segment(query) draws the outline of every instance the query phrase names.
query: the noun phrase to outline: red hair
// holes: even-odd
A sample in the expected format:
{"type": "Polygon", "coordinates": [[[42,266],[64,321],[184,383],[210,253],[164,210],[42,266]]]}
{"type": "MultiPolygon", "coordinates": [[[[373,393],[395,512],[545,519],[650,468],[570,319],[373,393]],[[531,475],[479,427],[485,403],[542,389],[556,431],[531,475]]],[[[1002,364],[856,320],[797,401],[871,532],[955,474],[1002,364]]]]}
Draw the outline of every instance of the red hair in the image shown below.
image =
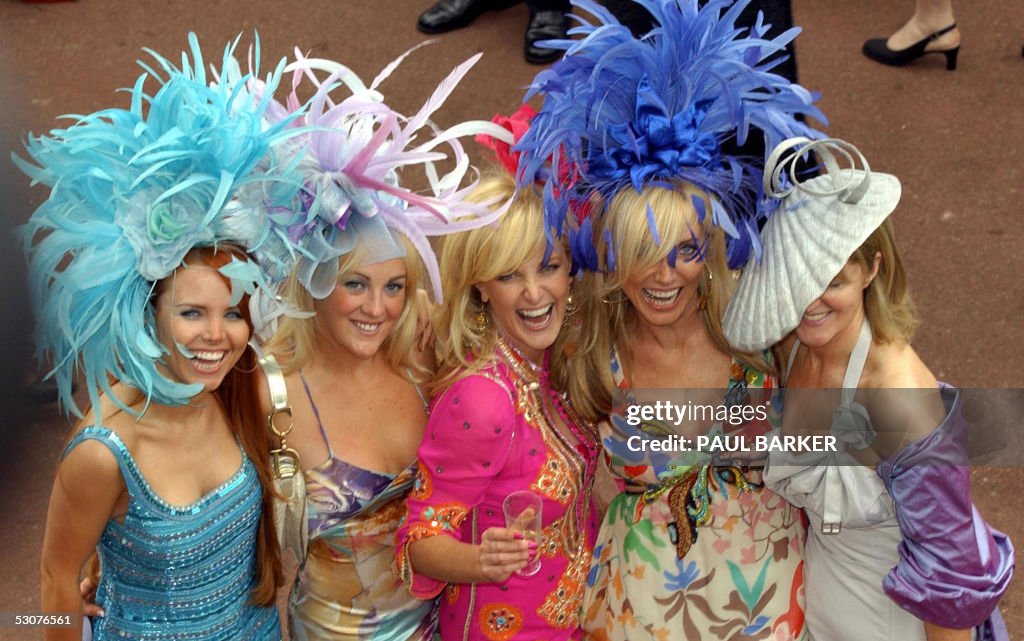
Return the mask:
{"type": "MultiPolygon", "coordinates": [[[[257,364],[253,349],[246,349],[236,364],[227,374],[220,385],[213,393],[226,412],[230,429],[238,439],[257,471],[262,489],[262,508],[257,537],[257,581],[250,594],[250,601],[254,604],[271,607],[275,604],[277,587],[283,584],[283,575],[277,538],[273,522],[273,507],[274,489],[269,458],[270,440],[261,411],[255,373],[257,364]]],[[[234,260],[247,261],[246,253],[235,245],[222,245],[215,247],[210,246],[195,248],[188,253],[183,261],[183,266],[202,265],[218,270],[234,260]]],[[[252,334],[253,326],[249,309],[249,295],[245,293],[237,305],[252,334]]],[[[231,280],[218,271],[219,275],[230,288],[231,280]]]]}

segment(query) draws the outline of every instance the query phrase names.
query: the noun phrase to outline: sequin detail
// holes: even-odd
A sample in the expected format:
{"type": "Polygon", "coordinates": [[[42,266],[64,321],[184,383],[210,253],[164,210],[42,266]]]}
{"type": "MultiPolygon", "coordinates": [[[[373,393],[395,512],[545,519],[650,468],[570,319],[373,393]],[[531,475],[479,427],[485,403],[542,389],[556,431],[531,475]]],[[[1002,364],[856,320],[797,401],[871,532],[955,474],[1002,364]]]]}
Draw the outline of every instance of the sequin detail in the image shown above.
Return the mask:
{"type": "Polygon", "coordinates": [[[508,641],[521,629],[523,624],[522,615],[519,609],[509,604],[494,603],[482,608],[480,614],[481,627],[486,637],[491,641],[508,641]]]}
{"type": "Polygon", "coordinates": [[[224,641],[240,639],[267,641],[280,639],[280,626],[276,609],[249,605],[249,593],[256,581],[256,535],[262,504],[262,493],[256,471],[243,450],[239,470],[223,484],[189,506],[174,506],[164,501],[151,489],[122,440],[108,428],[88,427],[76,434],[65,450],[64,456],[84,440],[95,440],[104,444],[116,458],[129,495],[128,510],[123,523],[109,520],[98,544],[102,573],[95,602],[105,609],[105,616],[95,620],[93,635],[94,640],[157,640],[224,641]]]}

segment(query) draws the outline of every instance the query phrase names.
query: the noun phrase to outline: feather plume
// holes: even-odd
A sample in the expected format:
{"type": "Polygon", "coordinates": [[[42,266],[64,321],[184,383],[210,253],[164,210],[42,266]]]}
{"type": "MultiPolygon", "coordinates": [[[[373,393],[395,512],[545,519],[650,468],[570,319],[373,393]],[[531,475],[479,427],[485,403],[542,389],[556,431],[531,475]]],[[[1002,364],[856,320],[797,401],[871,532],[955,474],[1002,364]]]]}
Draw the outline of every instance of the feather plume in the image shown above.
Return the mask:
{"type": "Polygon", "coordinates": [[[334,288],[339,257],[351,250],[357,241],[372,245],[370,260],[379,261],[404,255],[403,247],[392,234],[405,235],[424,261],[437,300],[441,298],[439,271],[428,237],[489,224],[508,206],[501,203],[471,203],[464,199],[477,180],[459,139],[484,133],[511,141],[506,131],[488,122],[467,121],[442,130],[429,120],[481,56],[475,55],[453,69],[412,117],[405,117],[388,106],[377,88],[418,45],[387,65],[368,87],[343,64],[297,55],[288,69],[294,74],[291,94],[284,105],[267,110],[272,120],[296,104],[304,80],[312,84],[315,93],[299,125],[304,132],[282,151],[292,175],[284,182],[292,187],[274,194],[268,217],[273,229],[257,253],[262,263],[271,265],[279,280],[296,268],[303,286],[318,300],[327,297],[334,288]],[[420,166],[429,180],[429,192],[418,193],[400,183],[402,169],[420,166]],[[423,142],[416,141],[424,127],[432,134],[423,142]],[[445,173],[440,172],[441,166],[453,167],[445,173]]]}
{"type": "Polygon", "coordinates": [[[166,378],[157,367],[166,350],[155,337],[151,297],[157,281],[170,275],[193,247],[232,242],[251,249],[268,235],[260,206],[254,210],[239,203],[262,201],[263,183],[275,175],[267,152],[288,137],[288,120],[265,126],[268,96],[280,81],[283,65],[258,83],[255,72],[243,75],[234,56],[238,38],[226,47],[215,82],[209,84],[197,37],[189,34],[189,52],[183,54],[180,68],[152,51],[153,62],[130,89],[130,109],[108,109],[77,117],[71,126],[27,139],[27,160],[14,156],[15,163],[36,182],[49,186],[51,194],[20,230],[29,263],[32,301],[38,323],[36,337],[38,358],[52,368],[63,407],[81,416],[71,396],[72,379],[80,373],[92,404],[98,404],[100,392],[110,392],[110,380],[118,380],[140,390],[149,401],[183,405],[202,388],[199,384],[185,385],[166,378]],[[145,93],[146,81],[157,83],[154,94],[145,93]],[[259,93],[248,90],[259,84],[259,93]]]}
{"type": "MultiPolygon", "coordinates": [[[[765,62],[766,57],[784,48],[798,33],[794,28],[773,39],[766,39],[767,27],[760,18],[750,30],[738,27],[735,20],[750,0],[711,0],[699,9],[697,0],[635,0],[652,14],[656,26],[642,38],[636,38],[607,11],[591,0],[571,0],[594,19],[579,18],[569,34],[583,38],[546,41],[546,46],[566,51],[564,58],[536,76],[524,101],[536,95],[544,96],[543,106],[516,149],[524,155],[518,182],[527,186],[543,175],[545,163],[551,156],[581,178],[572,194],[563,189],[560,198],[583,200],[595,192],[607,198],[625,188],[640,190],[650,184],[680,180],[691,182],[712,197],[713,222],[727,233],[730,266],[741,267],[750,251],[760,252],[756,221],[767,216],[774,204],[760,192],[760,175],[765,159],[740,156],[727,150],[727,143],[743,144],[752,128],[763,133],[768,150],[791,136],[821,137],[796,117],[807,116],[826,122],[807,90],[770,71],[777,62],[765,62]]],[[[587,241],[581,238],[572,245],[581,248],[587,241]]]]}

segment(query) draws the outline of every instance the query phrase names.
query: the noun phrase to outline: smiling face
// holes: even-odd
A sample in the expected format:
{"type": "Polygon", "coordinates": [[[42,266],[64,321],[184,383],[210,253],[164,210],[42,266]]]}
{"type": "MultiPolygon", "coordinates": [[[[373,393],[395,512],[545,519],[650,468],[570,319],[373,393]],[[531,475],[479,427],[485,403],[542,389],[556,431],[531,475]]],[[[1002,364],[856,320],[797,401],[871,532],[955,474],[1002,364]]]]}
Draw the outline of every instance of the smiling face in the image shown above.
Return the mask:
{"type": "Polygon", "coordinates": [[[703,244],[703,232],[698,228],[694,233],[694,238],[685,240],[677,246],[674,265],[669,257],[651,267],[635,269],[622,284],[622,290],[635,310],[639,321],[655,326],[669,326],[689,315],[697,313],[700,294],[698,288],[704,266],[700,256],[700,248],[703,244]]]}
{"type": "Polygon", "coordinates": [[[796,335],[801,342],[811,348],[818,348],[844,340],[855,341],[865,314],[864,299],[864,291],[877,273],[881,259],[879,254],[871,266],[865,266],[851,259],[831,282],[821,296],[809,305],[796,329],[796,335]]]}
{"type": "Polygon", "coordinates": [[[482,300],[486,305],[491,319],[510,342],[526,356],[535,362],[541,362],[545,350],[553,344],[560,331],[570,287],[569,265],[560,248],[554,249],[547,263],[543,263],[544,251],[542,247],[515,270],[492,280],[476,285],[482,300]]]}
{"type": "Polygon", "coordinates": [[[722,246],[719,238],[708,229],[708,217],[699,214],[710,211],[711,204],[702,193],[687,183],[670,186],[651,186],[638,193],[630,189],[622,190],[612,200],[608,208],[606,224],[610,232],[610,245],[600,248],[600,252],[615,250],[615,264],[605,283],[607,289],[601,296],[614,300],[627,297],[630,321],[658,327],[671,326],[698,313],[702,282],[706,272],[716,266],[722,246]]]}
{"type": "Polygon", "coordinates": [[[315,340],[318,345],[337,347],[359,358],[367,359],[375,356],[394,329],[406,305],[407,291],[407,270],[405,260],[401,258],[360,266],[350,273],[339,275],[337,286],[328,297],[314,303],[315,319],[315,340]]]}
{"type": "Polygon", "coordinates": [[[213,268],[202,264],[192,264],[181,268],[159,284],[155,307],[157,338],[168,351],[161,361],[161,368],[170,379],[185,384],[202,383],[205,392],[216,390],[246,349],[251,329],[238,305],[232,305],[230,286],[223,276],[213,268]]]}

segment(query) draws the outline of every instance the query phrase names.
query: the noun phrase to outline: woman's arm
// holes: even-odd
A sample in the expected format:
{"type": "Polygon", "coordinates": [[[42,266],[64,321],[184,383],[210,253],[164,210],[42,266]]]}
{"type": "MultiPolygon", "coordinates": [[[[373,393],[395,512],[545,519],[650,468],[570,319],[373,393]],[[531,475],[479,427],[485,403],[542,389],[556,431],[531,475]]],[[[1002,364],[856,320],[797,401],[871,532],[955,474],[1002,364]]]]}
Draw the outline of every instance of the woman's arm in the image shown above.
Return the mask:
{"type": "Polygon", "coordinates": [[[51,613],[71,613],[73,625],[69,628],[48,627],[44,629],[44,640],[49,641],[77,641],[81,639],[81,599],[79,580],[82,567],[93,552],[124,488],[123,482],[117,462],[111,452],[100,442],[86,440],[70,451],[59,467],[50,498],[41,561],[41,611],[51,613]]]}
{"type": "Polygon", "coordinates": [[[516,415],[510,392],[500,383],[484,375],[474,375],[458,380],[435,403],[418,451],[419,467],[417,483],[407,500],[407,517],[396,536],[397,568],[416,598],[431,598],[441,591],[446,583],[463,583],[502,580],[528,561],[529,545],[523,540],[516,540],[512,532],[504,528],[490,528],[483,533],[479,544],[462,541],[465,521],[483,500],[495,477],[505,466],[514,439],[516,415]]]}
{"type": "Polygon", "coordinates": [[[490,528],[483,533],[480,545],[467,544],[445,536],[437,536],[421,539],[410,544],[409,555],[414,571],[446,583],[485,583],[506,581],[515,571],[525,567],[536,548],[536,543],[527,543],[523,538],[507,528],[490,528]]]}
{"type": "Polygon", "coordinates": [[[942,392],[951,403],[949,414],[936,430],[877,464],[876,471],[892,497],[903,541],[898,546],[899,562],[883,580],[883,589],[898,605],[929,624],[927,630],[930,641],[966,638],[961,636],[990,617],[1009,585],[1013,572],[1015,554],[1008,537],[990,527],[979,514],[972,501],[966,455],[967,424],[957,392],[949,389],[942,392]]]}
{"type": "Polygon", "coordinates": [[[971,629],[955,629],[945,628],[925,621],[924,624],[927,641],[970,641],[971,637],[971,629]]]}

